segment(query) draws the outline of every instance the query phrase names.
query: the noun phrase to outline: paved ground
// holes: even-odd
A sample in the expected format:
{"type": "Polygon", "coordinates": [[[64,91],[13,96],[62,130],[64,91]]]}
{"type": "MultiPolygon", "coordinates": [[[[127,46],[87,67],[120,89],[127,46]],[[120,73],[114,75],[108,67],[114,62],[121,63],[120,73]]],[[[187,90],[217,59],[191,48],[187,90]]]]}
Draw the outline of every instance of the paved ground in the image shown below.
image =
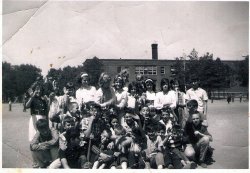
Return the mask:
{"type": "MultiPolygon", "coordinates": [[[[215,147],[213,159],[216,161],[213,164],[208,166],[208,169],[247,169],[249,156],[248,149],[248,145],[249,129],[248,125],[249,121],[249,117],[248,102],[239,103],[238,101],[230,104],[228,104],[224,101],[214,101],[214,103],[208,103],[208,117],[209,129],[208,129],[213,136],[214,140],[211,144],[214,149],[215,147]]],[[[13,104],[11,113],[8,110],[8,104],[2,104],[3,111],[2,118],[2,168],[31,168],[32,163],[29,149],[28,136],[28,121],[30,117],[28,109],[27,112],[23,112],[22,109],[21,104],[13,104]]]]}

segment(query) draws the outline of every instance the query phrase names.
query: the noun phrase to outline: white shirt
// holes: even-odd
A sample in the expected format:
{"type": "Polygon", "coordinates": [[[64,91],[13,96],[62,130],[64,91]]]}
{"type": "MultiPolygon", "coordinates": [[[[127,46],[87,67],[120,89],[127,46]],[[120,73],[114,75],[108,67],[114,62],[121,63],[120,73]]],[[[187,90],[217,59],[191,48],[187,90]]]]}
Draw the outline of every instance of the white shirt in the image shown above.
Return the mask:
{"type": "Polygon", "coordinates": [[[157,93],[156,96],[154,107],[158,109],[162,109],[164,105],[169,104],[172,109],[176,108],[176,104],[177,100],[176,99],[176,95],[174,91],[170,90],[167,94],[164,94],[163,91],[157,93]]]}
{"type": "Polygon", "coordinates": [[[79,88],[76,92],[76,98],[77,102],[79,105],[80,107],[81,103],[86,103],[90,101],[95,101],[96,99],[95,100],[96,88],[94,86],[90,86],[90,88],[89,89],[83,88],[79,88]]]}
{"type": "Polygon", "coordinates": [[[186,92],[186,96],[187,100],[191,100],[193,99],[197,101],[198,103],[198,107],[197,111],[204,111],[204,105],[203,101],[207,101],[208,99],[207,92],[201,88],[197,88],[195,91],[193,88],[191,88],[186,92]]]}

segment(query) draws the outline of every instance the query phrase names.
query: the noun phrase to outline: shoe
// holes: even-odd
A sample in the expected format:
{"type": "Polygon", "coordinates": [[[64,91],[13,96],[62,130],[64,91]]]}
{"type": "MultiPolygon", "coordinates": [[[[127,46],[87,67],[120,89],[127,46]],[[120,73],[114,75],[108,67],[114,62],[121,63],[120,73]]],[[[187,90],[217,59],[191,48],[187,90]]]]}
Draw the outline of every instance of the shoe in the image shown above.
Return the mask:
{"type": "Polygon", "coordinates": [[[32,168],[39,168],[39,167],[38,163],[33,163],[32,166],[32,168]]]}
{"type": "Polygon", "coordinates": [[[194,169],[198,166],[197,165],[195,162],[191,161],[190,165],[190,169],[194,169]]]}
{"type": "Polygon", "coordinates": [[[200,166],[203,168],[207,168],[207,164],[205,163],[200,163],[200,166]]]}
{"type": "Polygon", "coordinates": [[[167,168],[170,169],[174,169],[174,166],[171,164],[169,164],[167,168]]]}

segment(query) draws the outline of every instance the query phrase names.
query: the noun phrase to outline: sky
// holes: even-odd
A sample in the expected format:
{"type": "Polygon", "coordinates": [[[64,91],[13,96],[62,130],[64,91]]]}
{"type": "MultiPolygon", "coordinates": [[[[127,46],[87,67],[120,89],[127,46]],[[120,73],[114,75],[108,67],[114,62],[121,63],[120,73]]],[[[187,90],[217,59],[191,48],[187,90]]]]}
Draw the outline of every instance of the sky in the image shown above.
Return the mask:
{"type": "Polygon", "coordinates": [[[197,49],[199,57],[208,52],[213,53],[215,59],[218,57],[223,60],[242,60],[244,56],[249,54],[249,2],[244,2],[222,1],[218,2],[212,1],[205,2],[155,1],[110,2],[98,1],[91,2],[77,1],[62,1],[9,1],[3,0],[2,33],[3,33],[2,50],[2,59],[13,64],[33,64],[42,69],[42,73],[45,75],[51,67],[56,68],[61,68],[68,65],[73,66],[81,65],[88,58],[96,57],[106,59],[152,59],[151,44],[158,43],[158,59],[173,59],[190,53],[193,48],[197,49]]]}

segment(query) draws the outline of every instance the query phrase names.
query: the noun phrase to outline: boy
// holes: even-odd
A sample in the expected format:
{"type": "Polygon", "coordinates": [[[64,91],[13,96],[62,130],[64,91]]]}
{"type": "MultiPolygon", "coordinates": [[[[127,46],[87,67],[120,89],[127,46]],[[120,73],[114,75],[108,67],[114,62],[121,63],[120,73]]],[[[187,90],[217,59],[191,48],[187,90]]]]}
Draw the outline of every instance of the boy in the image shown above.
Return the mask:
{"type": "Polygon", "coordinates": [[[192,114],[192,122],[187,122],[185,129],[184,128],[185,141],[187,144],[187,146],[185,150],[185,155],[189,158],[193,160],[198,160],[198,164],[205,168],[207,167],[205,160],[206,155],[209,148],[209,143],[213,140],[211,134],[207,131],[207,127],[202,124],[202,121],[200,115],[198,111],[197,111],[192,114]],[[196,159],[195,157],[196,155],[196,159]]]}
{"type": "Polygon", "coordinates": [[[52,128],[53,129],[49,129],[49,126],[47,120],[43,119],[39,119],[36,123],[36,126],[38,131],[35,135],[33,139],[30,144],[30,148],[32,152],[32,156],[35,162],[36,161],[37,162],[40,168],[45,168],[49,166],[51,162],[55,160],[57,158],[58,154],[58,132],[52,128]]]}
{"type": "Polygon", "coordinates": [[[104,129],[102,133],[101,134],[101,143],[99,145],[97,144],[93,146],[92,147],[92,151],[96,154],[97,154],[94,164],[92,168],[93,169],[97,169],[109,168],[111,164],[114,160],[113,154],[114,152],[107,146],[110,144],[111,140],[111,133],[110,129],[104,129]]]}
{"type": "Polygon", "coordinates": [[[151,125],[147,127],[147,136],[146,134],[147,142],[147,148],[143,151],[144,161],[145,159],[146,168],[148,169],[152,168],[163,169],[164,163],[164,157],[162,151],[162,141],[160,137],[161,136],[156,135],[156,129],[155,131],[156,126],[153,126],[151,125]]]}

